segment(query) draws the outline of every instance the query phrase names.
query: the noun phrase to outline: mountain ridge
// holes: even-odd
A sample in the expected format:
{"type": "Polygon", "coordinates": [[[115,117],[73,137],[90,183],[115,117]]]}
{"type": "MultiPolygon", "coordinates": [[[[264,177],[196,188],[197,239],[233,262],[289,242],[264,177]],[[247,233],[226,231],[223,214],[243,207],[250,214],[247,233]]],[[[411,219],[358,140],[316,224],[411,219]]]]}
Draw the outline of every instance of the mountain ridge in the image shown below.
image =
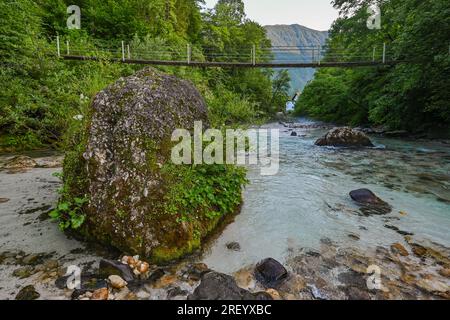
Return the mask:
{"type": "MultiPolygon", "coordinates": [[[[271,40],[273,47],[282,46],[297,46],[301,47],[306,46],[321,46],[325,45],[328,35],[328,31],[320,31],[298,24],[293,24],[289,25],[285,24],[277,24],[264,26],[267,33],[267,37],[271,40]]],[[[290,93],[293,93],[303,89],[309,81],[313,79],[315,71],[313,68],[299,69],[289,68],[288,70],[291,77],[291,86],[290,93]]],[[[280,61],[311,61],[311,52],[306,51],[297,53],[293,52],[280,52],[274,51],[275,60],[280,61]]]]}

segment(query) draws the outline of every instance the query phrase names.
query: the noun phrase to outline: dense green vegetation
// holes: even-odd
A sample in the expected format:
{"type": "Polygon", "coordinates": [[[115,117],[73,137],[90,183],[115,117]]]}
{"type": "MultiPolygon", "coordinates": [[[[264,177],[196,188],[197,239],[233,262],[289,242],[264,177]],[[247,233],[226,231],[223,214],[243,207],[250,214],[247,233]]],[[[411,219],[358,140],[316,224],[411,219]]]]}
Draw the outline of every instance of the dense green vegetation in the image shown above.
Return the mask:
{"type": "MultiPolygon", "coordinates": [[[[450,14],[450,3],[446,0],[391,0],[381,1],[382,21],[381,30],[370,30],[365,26],[368,15],[366,10],[368,1],[352,0],[335,0],[334,5],[342,12],[342,17],[335,21],[330,33],[329,45],[331,50],[343,50],[348,59],[354,61],[356,56],[372,57],[372,47],[377,46],[377,59],[381,59],[381,43],[386,42],[388,59],[396,59],[412,62],[388,67],[349,69],[323,69],[317,72],[315,79],[305,89],[296,106],[297,113],[302,114],[306,113],[312,116],[323,120],[352,125],[384,125],[389,128],[418,132],[422,131],[439,135],[450,135],[450,58],[449,54],[450,14]]],[[[331,60],[330,55],[324,59],[331,60]]]]}
{"type": "MultiPolygon", "coordinates": [[[[233,54],[249,54],[253,43],[257,48],[271,46],[261,25],[246,19],[242,0],[221,0],[213,10],[202,10],[203,0],[79,0],[75,1],[55,0],[5,0],[0,3],[0,13],[1,17],[0,34],[1,41],[0,58],[1,63],[0,80],[2,91],[0,95],[0,149],[27,149],[48,146],[61,147],[62,138],[75,121],[73,116],[86,114],[93,95],[121,76],[129,75],[139,67],[107,62],[70,62],[56,59],[56,35],[60,37],[62,50],[65,50],[65,44],[68,40],[72,49],[84,54],[92,53],[101,54],[95,50],[100,47],[117,48],[111,55],[120,53],[121,40],[127,42],[135,54],[157,48],[162,51],[185,52],[188,42],[192,45],[193,56],[197,59],[205,59],[210,52],[233,54]],[[81,30],[69,30],[66,25],[68,5],[77,4],[81,9],[81,30]]],[[[272,70],[202,69],[163,67],[162,70],[193,81],[207,100],[211,108],[211,117],[214,125],[249,123],[269,116],[276,111],[281,92],[272,96],[272,70]]]]}

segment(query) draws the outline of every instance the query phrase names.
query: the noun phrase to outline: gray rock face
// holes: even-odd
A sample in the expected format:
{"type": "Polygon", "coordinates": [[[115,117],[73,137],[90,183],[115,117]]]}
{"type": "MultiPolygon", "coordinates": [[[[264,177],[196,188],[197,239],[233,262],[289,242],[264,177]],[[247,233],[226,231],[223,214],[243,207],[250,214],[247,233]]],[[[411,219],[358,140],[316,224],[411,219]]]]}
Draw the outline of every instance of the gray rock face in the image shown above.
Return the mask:
{"type": "Polygon", "coordinates": [[[192,294],[188,296],[188,300],[271,300],[272,298],[267,293],[263,292],[254,294],[237,286],[236,282],[233,277],[225,274],[214,272],[209,272],[203,275],[200,285],[195,290],[192,294]]]}
{"type": "Polygon", "coordinates": [[[321,146],[348,147],[372,147],[374,146],[370,140],[367,135],[360,131],[354,130],[348,127],[338,127],[340,128],[335,128],[326,133],[326,135],[318,139],[315,143],[316,145],[321,146]]]}
{"type": "Polygon", "coordinates": [[[170,241],[165,238],[169,235],[178,242],[173,245],[184,245],[183,240],[189,241],[189,231],[176,224],[173,217],[161,217],[161,202],[165,195],[165,177],[161,169],[170,159],[172,143],[171,136],[175,129],[193,130],[195,121],[202,121],[204,126],[208,126],[207,107],[202,97],[190,82],[148,68],[126,78],[122,78],[96,95],[92,105],[92,113],[87,135],[86,150],[83,155],[86,174],[86,184],[90,198],[87,217],[84,227],[89,236],[128,252],[134,252],[149,257],[153,249],[170,241]]]}

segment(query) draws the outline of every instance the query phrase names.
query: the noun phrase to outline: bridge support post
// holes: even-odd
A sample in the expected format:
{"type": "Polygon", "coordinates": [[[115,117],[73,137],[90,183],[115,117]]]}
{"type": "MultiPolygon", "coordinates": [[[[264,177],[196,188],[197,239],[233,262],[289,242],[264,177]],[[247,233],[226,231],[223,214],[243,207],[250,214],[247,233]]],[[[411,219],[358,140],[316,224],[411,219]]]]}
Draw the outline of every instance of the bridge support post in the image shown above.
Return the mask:
{"type": "Polygon", "coordinates": [[[256,46],[257,45],[253,44],[252,49],[252,63],[254,67],[256,64],[256,46]]]}
{"type": "Polygon", "coordinates": [[[66,43],[66,49],[67,55],[70,55],[70,51],[69,40],[67,40],[66,43]]]}
{"type": "Polygon", "coordinates": [[[60,51],[60,43],[59,34],[56,38],[57,44],[57,56],[59,57],[61,56],[60,51]]]}
{"type": "Polygon", "coordinates": [[[376,51],[376,47],[374,46],[373,48],[372,61],[375,62],[376,51]]]}
{"type": "Polygon", "coordinates": [[[386,43],[384,43],[383,46],[383,64],[385,64],[386,60],[386,43]]]}
{"type": "Polygon", "coordinates": [[[189,44],[187,44],[187,63],[190,64],[191,62],[191,55],[192,51],[191,50],[191,45],[189,44]]]}
{"type": "Polygon", "coordinates": [[[317,61],[320,66],[321,60],[321,47],[322,46],[318,45],[318,54],[317,61]]]}
{"type": "Polygon", "coordinates": [[[126,61],[125,60],[125,50],[124,41],[121,42],[122,48],[122,62],[126,61]]]}
{"type": "Polygon", "coordinates": [[[128,43],[127,48],[127,55],[128,59],[131,59],[131,55],[130,46],[128,43]]]}

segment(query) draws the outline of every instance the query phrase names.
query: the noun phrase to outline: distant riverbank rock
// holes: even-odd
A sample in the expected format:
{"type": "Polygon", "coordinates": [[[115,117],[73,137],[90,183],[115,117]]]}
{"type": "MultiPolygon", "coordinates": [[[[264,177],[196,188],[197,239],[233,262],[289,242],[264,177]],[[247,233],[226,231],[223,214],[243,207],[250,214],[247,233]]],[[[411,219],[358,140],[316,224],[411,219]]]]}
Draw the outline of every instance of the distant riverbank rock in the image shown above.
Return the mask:
{"type": "Polygon", "coordinates": [[[346,147],[372,147],[374,146],[370,140],[367,135],[360,131],[354,130],[348,127],[338,127],[340,128],[335,128],[329,131],[322,137],[318,139],[315,143],[318,146],[323,146],[346,147]]]}
{"type": "Polygon", "coordinates": [[[6,162],[3,166],[4,169],[12,169],[12,170],[33,168],[37,166],[37,165],[36,161],[31,158],[27,156],[19,155],[21,156],[18,156],[14,157],[6,162]]]}
{"type": "Polygon", "coordinates": [[[252,293],[237,286],[236,282],[232,276],[212,271],[203,275],[200,284],[191,295],[188,296],[188,300],[272,300],[270,294],[264,292],[258,293],[252,293]]]}
{"type": "Polygon", "coordinates": [[[392,207],[387,203],[375,195],[371,190],[365,189],[357,189],[359,190],[354,190],[350,192],[350,196],[353,200],[359,204],[363,213],[367,215],[374,214],[380,214],[380,215],[389,213],[392,211],[392,207]]]}
{"type": "Polygon", "coordinates": [[[83,207],[84,223],[76,232],[88,240],[97,241],[133,255],[138,255],[153,262],[162,262],[176,259],[200,247],[202,239],[212,232],[224,216],[238,211],[241,198],[241,187],[245,180],[245,171],[239,168],[216,165],[201,166],[176,165],[171,162],[172,148],[180,142],[170,140],[175,129],[184,129],[192,135],[195,121],[201,121],[204,129],[209,126],[205,101],[190,82],[157,71],[151,68],[146,68],[129,77],[122,78],[96,95],[91,106],[92,113],[84,119],[86,128],[74,136],[74,144],[64,160],[64,182],[71,198],[86,198],[90,201],[83,207]],[[192,194],[187,194],[184,190],[190,190],[192,194]]]}

